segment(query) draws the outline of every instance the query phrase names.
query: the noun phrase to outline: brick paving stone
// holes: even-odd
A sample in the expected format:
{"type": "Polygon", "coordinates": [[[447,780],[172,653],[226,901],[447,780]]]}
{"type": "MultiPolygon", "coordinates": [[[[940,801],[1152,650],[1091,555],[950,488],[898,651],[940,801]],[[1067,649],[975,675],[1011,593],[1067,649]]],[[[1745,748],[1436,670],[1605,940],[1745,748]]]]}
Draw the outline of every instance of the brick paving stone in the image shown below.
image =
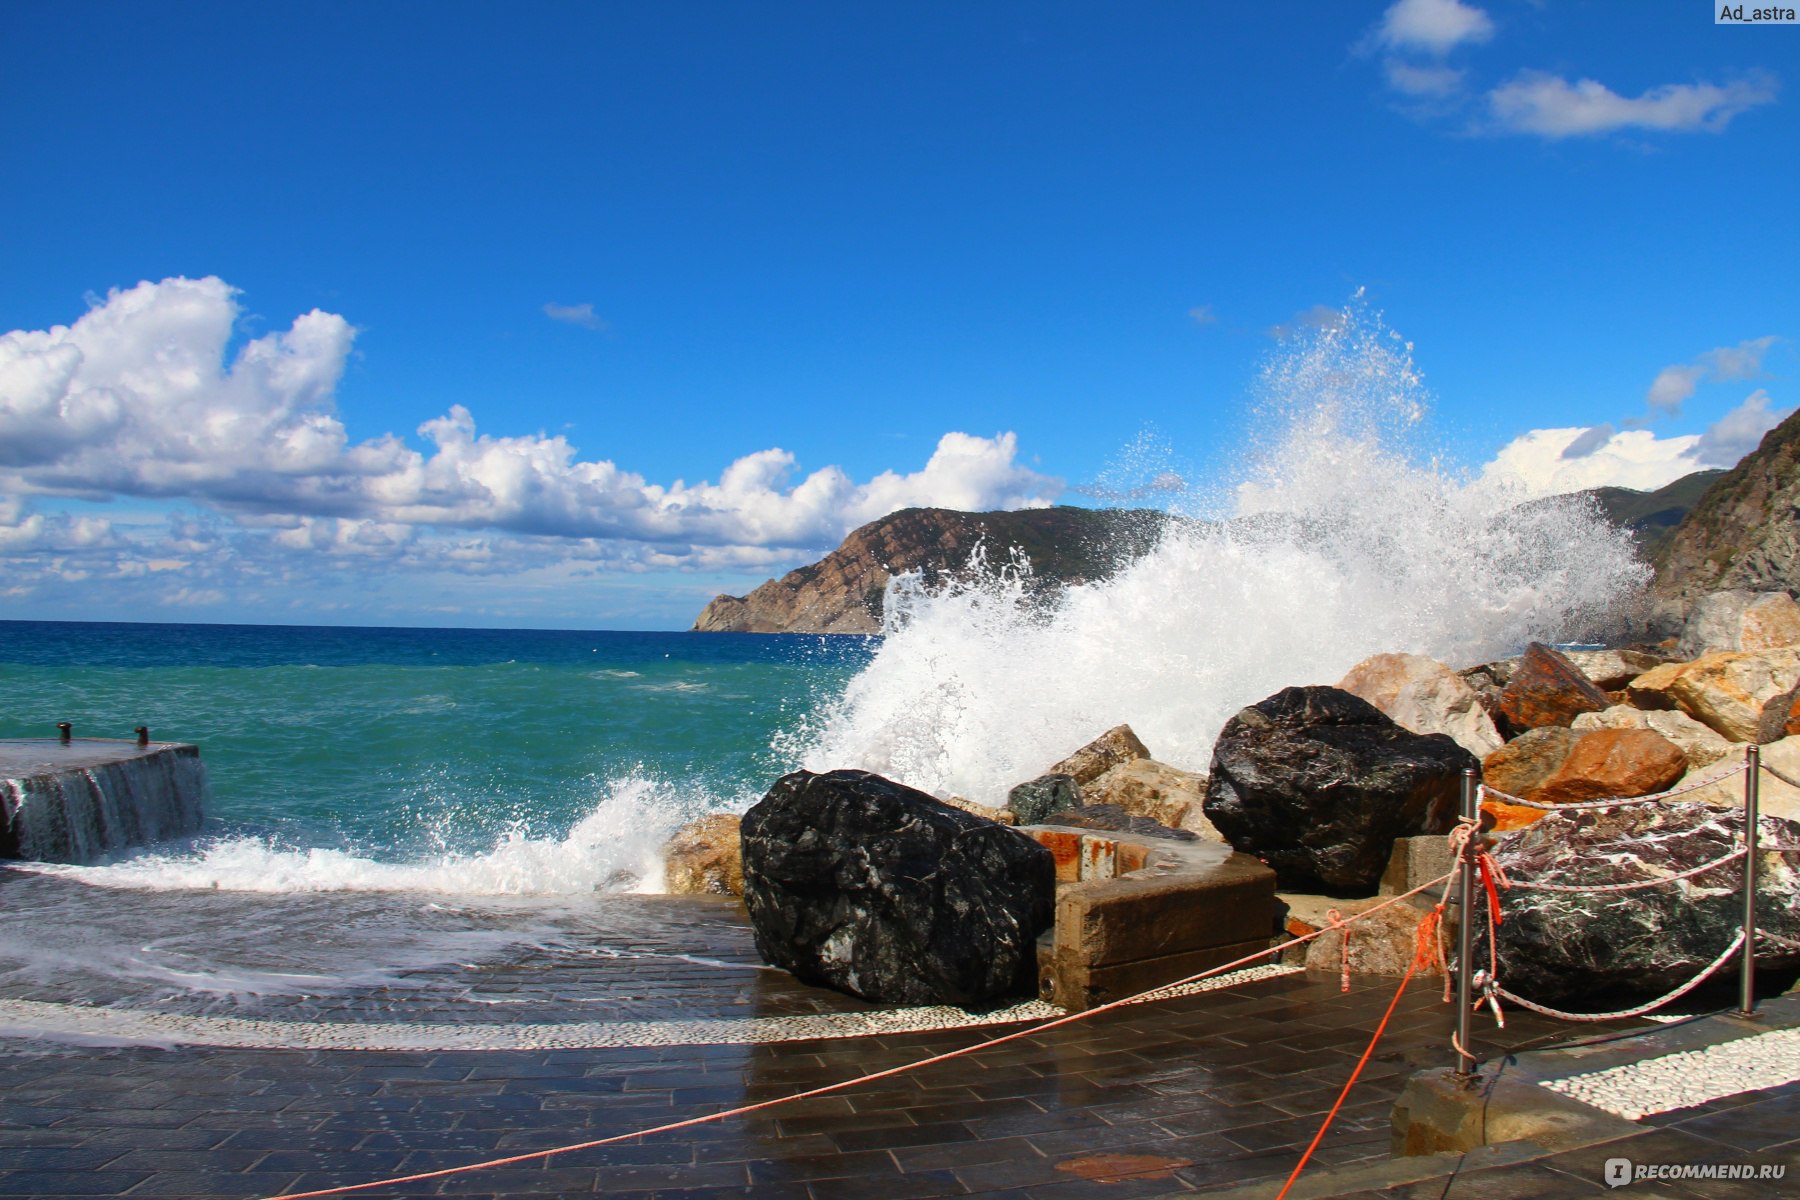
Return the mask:
{"type": "Polygon", "coordinates": [[[151,1176],[146,1172],[91,1170],[7,1170],[0,1173],[0,1195],[17,1196],[110,1196],[123,1194],[151,1176]]]}
{"type": "Polygon", "coordinates": [[[900,1147],[933,1146],[974,1141],[977,1135],[965,1125],[954,1121],[929,1125],[916,1125],[846,1129],[829,1133],[832,1141],[840,1150],[889,1149],[900,1147]]]}
{"type": "Polygon", "coordinates": [[[131,1189],[131,1196],[186,1197],[197,1200],[213,1197],[227,1197],[237,1200],[247,1197],[272,1196],[284,1191],[295,1190],[302,1176],[296,1172],[158,1172],[131,1189]]]}

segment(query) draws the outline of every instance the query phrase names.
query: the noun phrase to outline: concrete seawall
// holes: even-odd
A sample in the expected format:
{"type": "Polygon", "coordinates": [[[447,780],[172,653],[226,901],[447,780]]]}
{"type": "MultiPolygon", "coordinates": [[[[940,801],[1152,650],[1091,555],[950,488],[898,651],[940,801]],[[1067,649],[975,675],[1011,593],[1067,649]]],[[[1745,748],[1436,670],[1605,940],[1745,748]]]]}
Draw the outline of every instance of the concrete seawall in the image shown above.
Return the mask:
{"type": "Polygon", "coordinates": [[[67,863],[91,863],[131,848],[198,833],[204,819],[206,777],[197,746],[159,741],[141,745],[131,742],[84,738],[63,742],[51,739],[0,740],[0,858],[67,863]]]}

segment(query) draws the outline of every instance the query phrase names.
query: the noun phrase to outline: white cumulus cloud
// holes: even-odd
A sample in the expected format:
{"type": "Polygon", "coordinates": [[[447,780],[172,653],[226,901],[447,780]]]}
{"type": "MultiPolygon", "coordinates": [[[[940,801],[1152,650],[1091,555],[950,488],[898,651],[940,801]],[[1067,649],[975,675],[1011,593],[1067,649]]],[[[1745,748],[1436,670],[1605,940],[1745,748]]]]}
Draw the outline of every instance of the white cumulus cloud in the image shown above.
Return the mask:
{"type": "Polygon", "coordinates": [[[1754,75],[1725,83],[1670,84],[1652,88],[1635,97],[1623,97],[1596,80],[1582,79],[1575,82],[1542,71],[1526,71],[1488,93],[1489,113],[1497,130],[1533,134],[1551,139],[1596,135],[1627,129],[1667,132],[1720,132],[1740,113],[1773,101],[1778,91],[1772,77],[1754,75]]]}
{"type": "Polygon", "coordinates": [[[1646,397],[1647,404],[1653,412],[1677,415],[1702,381],[1710,377],[1722,381],[1755,379],[1761,373],[1763,358],[1780,339],[1772,335],[1744,341],[1733,347],[1718,347],[1699,355],[1692,363],[1671,365],[1662,369],[1652,382],[1646,397]]]}
{"type": "Polygon", "coordinates": [[[1462,88],[1464,71],[1438,63],[1415,64],[1391,57],[1384,62],[1384,73],[1389,86],[1410,97],[1442,98],[1454,95],[1462,88]]]}
{"type": "Polygon", "coordinates": [[[1579,427],[1533,430],[1514,439],[1499,451],[1496,458],[1483,467],[1484,479],[1503,480],[1522,487],[1530,496],[1547,496],[1607,485],[1652,491],[1700,468],[1694,454],[1700,435],[1659,438],[1649,430],[1628,430],[1615,433],[1602,445],[1588,447],[1585,453],[1566,453],[1590,431],[1579,427]]]}
{"type": "Polygon", "coordinates": [[[1645,491],[1654,490],[1698,470],[1732,467],[1793,410],[1776,410],[1767,392],[1759,388],[1701,434],[1660,437],[1645,428],[1613,432],[1611,425],[1533,430],[1510,441],[1482,470],[1482,478],[1521,490],[1529,496],[1549,496],[1604,486],[1616,486],[1645,491]]]}
{"type": "Polygon", "coordinates": [[[1661,370],[1652,382],[1646,396],[1646,402],[1651,409],[1671,414],[1679,414],[1683,404],[1690,398],[1707,371],[1701,365],[1672,365],[1661,370]]]}
{"type": "Polygon", "coordinates": [[[1705,467],[1731,467],[1757,447],[1764,435],[1780,423],[1791,410],[1774,410],[1771,406],[1771,399],[1765,390],[1757,389],[1741,404],[1730,411],[1704,433],[1695,449],[1695,460],[1705,467]]]}
{"type": "Polygon", "coordinates": [[[562,436],[479,434],[473,413],[459,405],[417,427],[424,451],[391,434],[352,445],[335,410],[334,391],[356,333],[343,317],[315,310],[296,319],[290,329],[251,340],[225,361],[238,310],[234,290],[218,278],[166,280],[113,292],[71,326],[0,335],[0,490],[9,493],[183,498],[236,514],[276,513],[352,518],[388,524],[684,544],[813,547],[834,544],[847,529],[908,504],[1010,509],[1049,502],[1061,484],[1018,463],[1014,435],[945,434],[923,469],[905,474],[888,471],[860,484],[832,466],[795,479],[795,457],[780,449],[759,450],[726,466],[716,482],[658,484],[605,459],[586,459],[562,436]]]}
{"type": "Polygon", "coordinates": [[[945,433],[923,467],[857,480],[833,465],[802,474],[793,453],[777,448],[758,450],[725,465],[715,481],[656,483],[609,460],[586,457],[561,435],[481,433],[471,412],[460,404],[418,426],[419,449],[393,433],[353,443],[336,411],[336,389],[357,332],[342,316],[315,310],[230,352],[240,312],[234,288],[212,277],[167,279],[111,292],[70,325],[0,334],[0,551],[13,589],[37,580],[181,578],[145,602],[199,604],[261,581],[274,588],[327,561],[474,574],[565,566],[588,571],[765,570],[837,544],[848,530],[905,506],[1017,509],[1051,504],[1063,484],[1020,463],[1016,436],[945,433]],[[62,512],[68,503],[122,497],[191,506],[190,514],[128,527],[62,512]],[[57,512],[37,507],[48,497],[66,498],[57,512]]]}
{"type": "Polygon", "coordinates": [[[1419,51],[1440,56],[1463,44],[1487,41],[1493,34],[1493,22],[1482,9],[1454,0],[1399,0],[1385,11],[1375,33],[1376,42],[1391,49],[1419,51]]]}
{"type": "Polygon", "coordinates": [[[576,305],[564,305],[553,302],[547,302],[541,307],[544,314],[551,319],[563,323],[571,324],[592,330],[600,331],[608,328],[607,322],[595,312],[592,303],[583,303],[576,305]]]}

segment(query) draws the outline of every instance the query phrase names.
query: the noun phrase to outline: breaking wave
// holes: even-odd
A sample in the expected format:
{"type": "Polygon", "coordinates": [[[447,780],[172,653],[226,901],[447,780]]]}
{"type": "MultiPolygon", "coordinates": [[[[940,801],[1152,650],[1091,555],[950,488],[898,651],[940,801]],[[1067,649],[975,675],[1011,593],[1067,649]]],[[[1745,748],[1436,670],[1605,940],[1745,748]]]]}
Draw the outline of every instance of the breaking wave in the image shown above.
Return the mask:
{"type": "Polygon", "coordinates": [[[890,583],[884,644],[838,699],[788,734],[786,743],[808,768],[863,767],[941,795],[954,793],[990,804],[1113,724],[1130,723],[1158,758],[1187,769],[1206,770],[1217,731],[1233,712],[1286,686],[1334,682],[1372,652],[1407,650],[1460,666],[1516,651],[1530,639],[1570,641],[1603,635],[1647,579],[1628,539],[1580,497],[1525,503],[1522,495],[1445,466],[1424,444],[1427,396],[1406,345],[1357,304],[1274,359],[1263,373],[1257,427],[1240,467],[1170,528],[1153,552],[1106,581],[1071,588],[1047,605],[1030,594],[1027,566],[1014,564],[931,591],[909,575],[890,583]]]}

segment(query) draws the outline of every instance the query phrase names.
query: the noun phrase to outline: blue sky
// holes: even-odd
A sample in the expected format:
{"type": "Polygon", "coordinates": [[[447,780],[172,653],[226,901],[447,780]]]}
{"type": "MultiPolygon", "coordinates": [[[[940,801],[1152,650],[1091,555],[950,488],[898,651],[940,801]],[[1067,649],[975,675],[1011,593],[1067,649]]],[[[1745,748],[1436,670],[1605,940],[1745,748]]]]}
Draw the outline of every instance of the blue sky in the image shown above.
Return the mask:
{"type": "Polygon", "coordinates": [[[1720,28],[1707,4],[1404,0],[1396,4],[769,4],[7,5],[0,9],[0,159],[0,463],[0,617],[682,628],[704,602],[816,557],[857,524],[909,503],[986,507],[1081,501],[1153,430],[1191,478],[1229,470],[1245,439],[1248,396],[1278,337],[1340,309],[1357,290],[1409,341],[1436,401],[1434,437],[1468,471],[1509,471],[1540,492],[1611,482],[1643,487],[1734,458],[1800,399],[1798,27],[1720,28]]]}

